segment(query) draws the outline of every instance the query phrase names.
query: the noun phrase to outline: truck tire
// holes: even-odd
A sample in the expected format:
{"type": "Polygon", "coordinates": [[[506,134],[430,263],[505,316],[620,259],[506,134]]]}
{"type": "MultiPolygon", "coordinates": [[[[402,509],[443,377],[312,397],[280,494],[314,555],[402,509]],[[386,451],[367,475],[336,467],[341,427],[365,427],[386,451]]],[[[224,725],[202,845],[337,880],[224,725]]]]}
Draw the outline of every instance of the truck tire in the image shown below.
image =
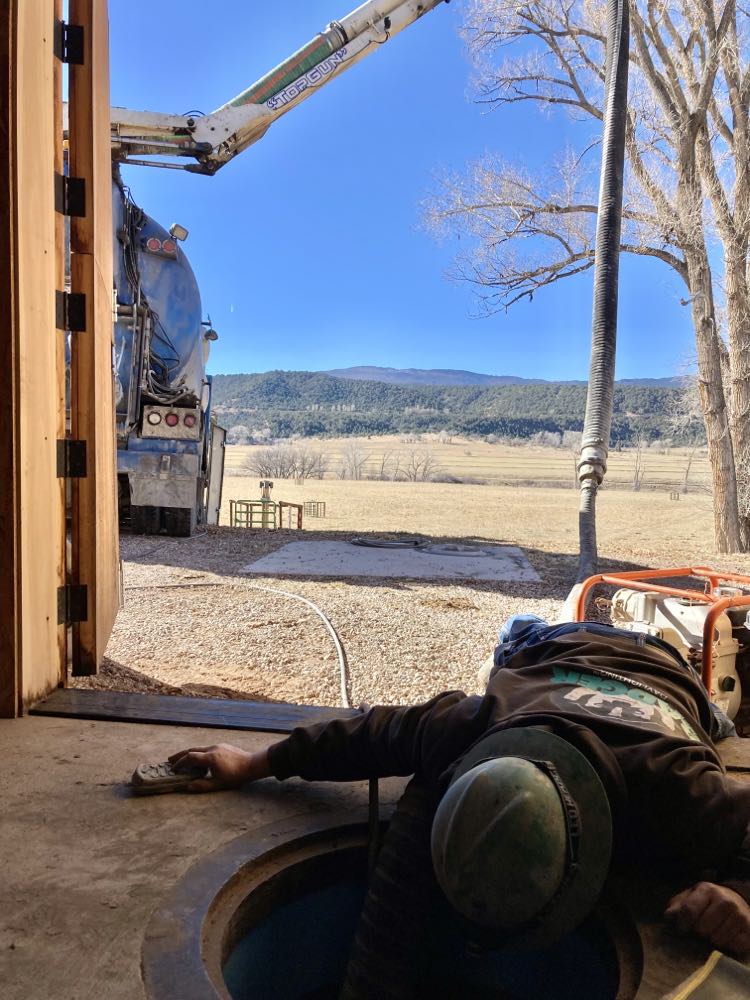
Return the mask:
{"type": "Polygon", "coordinates": [[[192,535],[196,526],[196,513],[195,508],[163,508],[165,528],[167,535],[178,537],[188,537],[192,535]]]}
{"type": "Polygon", "coordinates": [[[160,533],[162,526],[162,508],[155,506],[140,506],[131,504],[130,511],[131,528],[134,533],[147,535],[160,533]]]}

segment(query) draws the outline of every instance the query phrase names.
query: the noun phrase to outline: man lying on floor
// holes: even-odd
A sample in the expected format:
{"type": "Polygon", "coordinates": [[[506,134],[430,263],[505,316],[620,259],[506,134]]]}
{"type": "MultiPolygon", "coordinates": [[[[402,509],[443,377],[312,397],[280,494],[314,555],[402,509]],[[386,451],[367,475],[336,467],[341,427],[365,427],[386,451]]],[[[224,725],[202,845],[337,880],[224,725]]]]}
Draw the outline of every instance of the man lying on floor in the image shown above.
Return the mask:
{"type": "MultiPolygon", "coordinates": [[[[546,942],[559,938],[579,924],[595,904],[613,860],[648,865],[682,885],[665,912],[680,930],[696,932],[721,950],[736,954],[750,952],[750,786],[728,778],[712,741],[732,730],[729,721],[711,705],[698,675],[673,648],[659,639],[589,622],[550,626],[534,616],[518,616],[504,628],[484,697],[449,691],[413,707],[374,707],[356,717],[298,729],[266,750],[251,753],[229,745],[185,749],[169,758],[176,770],[203,765],[211,774],[188,785],[196,793],[224,789],[268,777],[338,782],[410,774],[425,793],[429,813],[420,848],[430,864],[444,897],[469,925],[500,940],[546,942]]],[[[393,926],[393,936],[410,930],[393,926]]]]}

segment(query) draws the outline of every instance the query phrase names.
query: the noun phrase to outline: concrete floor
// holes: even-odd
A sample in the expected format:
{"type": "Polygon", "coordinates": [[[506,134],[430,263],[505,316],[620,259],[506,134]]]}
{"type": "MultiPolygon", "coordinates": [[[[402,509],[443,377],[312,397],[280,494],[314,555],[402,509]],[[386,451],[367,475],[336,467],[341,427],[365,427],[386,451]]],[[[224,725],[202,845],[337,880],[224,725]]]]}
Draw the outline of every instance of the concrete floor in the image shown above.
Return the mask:
{"type": "MultiPolygon", "coordinates": [[[[364,819],[367,811],[367,786],[356,783],[342,785],[265,781],[247,790],[209,795],[176,794],[133,799],[124,786],[137,762],[163,759],[180,748],[229,741],[250,749],[268,745],[281,737],[253,733],[35,717],[0,722],[0,800],[3,804],[0,822],[0,996],[5,1000],[129,1000],[144,996],[140,972],[141,943],[149,917],[175,883],[196,860],[244,832],[300,814],[342,812],[364,819]]],[[[382,802],[395,801],[403,782],[383,782],[382,802]]]]}
{"type": "MultiPolygon", "coordinates": [[[[241,791],[207,795],[179,794],[133,799],[124,786],[137,762],[163,759],[179,748],[225,741],[256,749],[280,738],[256,733],[35,717],[15,721],[0,720],[0,801],[2,805],[0,824],[0,995],[3,1000],[132,1000],[144,997],[140,968],[142,938],[150,916],[192,864],[236,837],[265,825],[296,817],[343,813],[355,820],[366,818],[367,790],[366,784],[309,784],[296,780],[280,783],[270,780],[241,791]]],[[[638,925],[646,953],[646,974],[638,995],[639,1000],[660,998],[705,960],[708,949],[672,935],[660,920],[664,898],[647,886],[652,899],[638,925]]],[[[726,741],[728,759],[745,764],[750,756],[750,740],[726,741]]],[[[403,780],[382,782],[381,799],[386,805],[398,798],[403,780]]]]}

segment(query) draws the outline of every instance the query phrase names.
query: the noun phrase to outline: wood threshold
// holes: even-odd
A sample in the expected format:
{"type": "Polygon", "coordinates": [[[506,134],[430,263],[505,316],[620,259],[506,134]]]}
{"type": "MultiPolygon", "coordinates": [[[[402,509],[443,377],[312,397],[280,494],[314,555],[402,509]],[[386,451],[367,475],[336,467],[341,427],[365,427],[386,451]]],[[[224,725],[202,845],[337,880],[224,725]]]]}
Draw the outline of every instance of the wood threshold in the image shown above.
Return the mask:
{"type": "Polygon", "coordinates": [[[282,733],[290,733],[294,728],[333,720],[350,718],[358,714],[358,710],[282,703],[271,703],[224,699],[204,698],[68,688],[59,688],[30,708],[30,714],[100,720],[282,733]]]}

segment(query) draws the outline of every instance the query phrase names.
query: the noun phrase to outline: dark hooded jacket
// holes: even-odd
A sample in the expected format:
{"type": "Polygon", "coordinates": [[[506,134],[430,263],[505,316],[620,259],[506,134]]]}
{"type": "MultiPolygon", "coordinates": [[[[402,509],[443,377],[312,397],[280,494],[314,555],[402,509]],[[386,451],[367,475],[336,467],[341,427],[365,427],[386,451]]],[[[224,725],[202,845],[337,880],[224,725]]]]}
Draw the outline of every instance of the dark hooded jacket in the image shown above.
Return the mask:
{"type": "Polygon", "coordinates": [[[715,877],[746,893],[735,881],[750,878],[750,854],[744,846],[750,820],[750,786],[728,778],[710,737],[711,709],[701,681],[678,657],[637,635],[614,629],[606,637],[585,628],[579,630],[520,649],[492,674],[485,696],[467,696],[461,691],[446,692],[417,707],[374,707],[355,717],[299,729],[269,749],[271,771],[279,780],[295,775],[311,780],[355,780],[373,777],[416,774],[441,793],[449,784],[454,770],[465,753],[487,734],[512,727],[531,726],[552,731],[578,748],[598,771],[612,807],[616,857],[660,864],[692,878],[715,877]]]}

